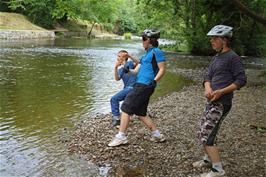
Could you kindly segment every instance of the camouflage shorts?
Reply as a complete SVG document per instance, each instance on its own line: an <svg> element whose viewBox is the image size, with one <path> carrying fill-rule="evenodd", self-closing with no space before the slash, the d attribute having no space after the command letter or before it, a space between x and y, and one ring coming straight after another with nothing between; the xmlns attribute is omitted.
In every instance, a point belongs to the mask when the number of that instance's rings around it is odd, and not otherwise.
<svg viewBox="0 0 266 177"><path fill-rule="evenodd" d="M220 125L222 121L226 116L230 110L231 106L232 105L228 105L224 107L224 105L220 103L214 103L208 102L206 105L204 112L203 117L199 123L197 130L197 137L200 144L205 144L211 146L215 144L216 136L219 129Z"/></svg>

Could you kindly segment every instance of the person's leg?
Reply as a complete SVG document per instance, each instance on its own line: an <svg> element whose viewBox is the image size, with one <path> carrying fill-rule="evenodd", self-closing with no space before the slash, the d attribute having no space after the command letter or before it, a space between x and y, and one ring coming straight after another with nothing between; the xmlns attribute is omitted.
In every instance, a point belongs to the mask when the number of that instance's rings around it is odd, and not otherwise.
<svg viewBox="0 0 266 177"><path fill-rule="evenodd" d="M111 102L112 118L111 127L117 126L120 125L120 115L119 102L124 100L126 96L129 92L132 89L126 88L125 88L119 92L112 97L110 101Z"/></svg>
<svg viewBox="0 0 266 177"><path fill-rule="evenodd" d="M208 177L215 176L222 176L226 173L225 172L222 165L221 159L218 148L215 143L219 128L220 128L222 122L230 110L231 109L231 105L222 105L222 107L220 106L216 106L211 109L215 110L215 111L209 113L209 117L212 118L213 123L214 127L208 137L205 144L204 145L204 149L206 153L210 159L212 164L212 168L211 172L204 174L200 175L203 177L208 176ZM219 117L217 120L218 115Z"/></svg>
<svg viewBox="0 0 266 177"><path fill-rule="evenodd" d="M150 117L146 115L147 116L139 116L140 119L145 125L147 127L152 131L155 131L156 130L156 126L153 122Z"/></svg>
<svg viewBox="0 0 266 177"><path fill-rule="evenodd" d="M218 147L214 145L212 146L204 145L204 148L206 152L207 153L209 158L210 158L212 165L211 171L207 173L204 173L200 176L203 177L215 177L224 176L225 172L222 165L221 159L219 153Z"/></svg>
<svg viewBox="0 0 266 177"><path fill-rule="evenodd" d="M125 144L128 142L127 139L126 134L125 134L129 124L130 120L130 115L128 114L132 114L132 106L134 106L133 101L136 97L136 90L135 92L131 91L126 97L122 105L121 110L122 108L121 120L120 124L119 131L108 145L112 147L117 146L124 144Z"/></svg>
<svg viewBox="0 0 266 177"><path fill-rule="evenodd" d="M203 146L203 151L204 155L203 153L202 159L199 160L194 162L193 161L193 165L192 163L193 167L198 168L207 167L211 167L212 163L211 165L211 161L208 154L207 153L205 149L205 146Z"/></svg>
<svg viewBox="0 0 266 177"><path fill-rule="evenodd" d="M122 112L121 117L121 121L119 129L119 132L123 132L125 134L129 124L130 120L130 115L126 114L128 113Z"/></svg>
<svg viewBox="0 0 266 177"><path fill-rule="evenodd" d="M215 126L212 131L210 135L207 140L206 145L205 143L204 148L208 155L212 163L212 168L218 171L224 171L222 165L221 158L219 152L219 150L216 144L215 145L217 135L221 125L224 119L227 115L229 112L231 108L231 105L222 105L222 108L216 108L217 111L221 111L222 113L220 117L216 122Z"/></svg>
<svg viewBox="0 0 266 177"><path fill-rule="evenodd" d="M151 141L157 142L161 142L165 141L165 138L163 134L161 134L161 133L156 127L156 126L150 117L146 115L147 116L139 116L140 120L145 124L145 126L151 130Z"/></svg>
<svg viewBox="0 0 266 177"><path fill-rule="evenodd" d="M108 145L112 147L117 146L128 143L128 141L126 135L126 131L129 124L130 118L130 116L126 113L122 112L121 116L121 120L119 128L119 131Z"/></svg>
<svg viewBox="0 0 266 177"><path fill-rule="evenodd" d="M210 159L212 163L216 163L221 162L221 157L220 159L219 151L217 146L209 146L205 145L204 148Z"/></svg>
<svg viewBox="0 0 266 177"><path fill-rule="evenodd" d="M128 89L124 89L120 91L113 96L110 101L111 105L111 108L112 114L114 118L118 118L118 120L120 115L119 106L119 102L125 99L125 98L129 91Z"/></svg>

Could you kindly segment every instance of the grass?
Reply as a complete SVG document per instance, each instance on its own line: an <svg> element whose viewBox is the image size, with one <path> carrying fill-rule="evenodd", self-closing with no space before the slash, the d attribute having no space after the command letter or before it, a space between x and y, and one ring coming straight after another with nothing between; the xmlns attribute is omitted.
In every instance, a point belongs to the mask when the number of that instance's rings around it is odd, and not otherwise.
<svg viewBox="0 0 266 177"><path fill-rule="evenodd" d="M85 22L80 21L82 20L68 20L70 21L66 21L68 22L64 24L64 28L65 28L70 31L81 32L87 31L87 25L89 25Z"/></svg>
<svg viewBox="0 0 266 177"><path fill-rule="evenodd" d="M124 33L123 35L125 39L131 39L132 38L132 34L128 32L129 33Z"/></svg>
<svg viewBox="0 0 266 177"><path fill-rule="evenodd" d="M180 90L185 86L186 86L190 85L194 83L193 81L182 76L177 75L173 73L167 72L166 73L160 82L159 82L157 87L151 98L151 101L155 101L157 98L168 94L172 92L175 92Z"/></svg>
<svg viewBox="0 0 266 177"><path fill-rule="evenodd" d="M188 54L190 52L188 46L187 48L187 44L183 43L177 43L179 44L174 44L160 45L160 48L163 50L168 51L177 52L185 54Z"/></svg>
<svg viewBox="0 0 266 177"><path fill-rule="evenodd" d="M266 69L265 69L263 70L262 70L259 76L260 77L264 80L266 80ZM266 91L266 83L263 83L263 87L262 85L264 91Z"/></svg>
<svg viewBox="0 0 266 177"><path fill-rule="evenodd" d="M7 30L45 30L45 29L31 23L25 16L18 14L14 13L0 12L0 29Z"/></svg>
<svg viewBox="0 0 266 177"><path fill-rule="evenodd" d="M208 61L200 61L194 60L180 59L182 60L171 61L171 63L169 63L170 67L178 68L189 69L195 69L204 68L208 66Z"/></svg>

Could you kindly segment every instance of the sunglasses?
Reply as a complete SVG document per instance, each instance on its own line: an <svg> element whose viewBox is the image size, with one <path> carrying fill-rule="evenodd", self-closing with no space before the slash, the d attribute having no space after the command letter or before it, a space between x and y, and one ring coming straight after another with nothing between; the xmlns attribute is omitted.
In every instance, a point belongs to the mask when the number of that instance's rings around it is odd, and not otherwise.
<svg viewBox="0 0 266 177"><path fill-rule="evenodd" d="M145 41L149 38L144 37L142 37L142 41Z"/></svg>

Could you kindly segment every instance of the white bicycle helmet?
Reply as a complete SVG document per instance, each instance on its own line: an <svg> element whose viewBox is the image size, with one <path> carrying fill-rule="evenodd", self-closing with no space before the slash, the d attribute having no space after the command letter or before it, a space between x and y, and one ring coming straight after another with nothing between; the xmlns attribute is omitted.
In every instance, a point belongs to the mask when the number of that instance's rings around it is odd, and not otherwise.
<svg viewBox="0 0 266 177"><path fill-rule="evenodd" d="M216 25L218 26L214 26L207 34L207 36L218 36L231 38L233 35L233 27L228 26L224 25Z"/></svg>
<svg viewBox="0 0 266 177"><path fill-rule="evenodd" d="M156 39L160 38L160 31L155 29L146 29L142 32L141 36L143 37L152 38L156 38Z"/></svg>

